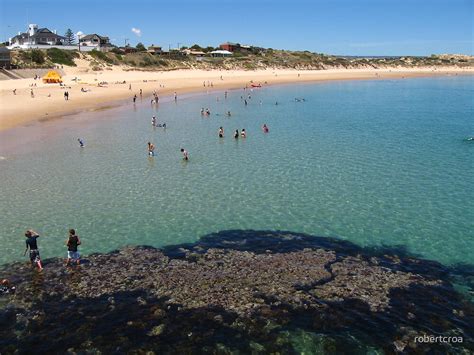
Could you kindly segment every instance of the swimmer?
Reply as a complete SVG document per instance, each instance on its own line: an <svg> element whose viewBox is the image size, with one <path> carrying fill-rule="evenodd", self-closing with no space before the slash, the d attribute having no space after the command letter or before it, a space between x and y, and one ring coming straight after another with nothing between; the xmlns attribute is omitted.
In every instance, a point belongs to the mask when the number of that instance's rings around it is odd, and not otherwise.
<svg viewBox="0 0 474 355"><path fill-rule="evenodd" d="M234 133L234 138L237 139L239 138L239 132L237 128Z"/></svg>
<svg viewBox="0 0 474 355"><path fill-rule="evenodd" d="M264 133L268 133L269 131L269 129L267 125L265 124L263 124L262 129Z"/></svg>
<svg viewBox="0 0 474 355"><path fill-rule="evenodd" d="M150 142L148 142L148 155L152 157L154 156L154 152L155 148L154 144L153 144Z"/></svg>
<svg viewBox="0 0 474 355"><path fill-rule="evenodd" d="M470 137L465 140L467 141L474 141L474 137Z"/></svg>
<svg viewBox="0 0 474 355"><path fill-rule="evenodd" d="M218 129L220 130L218 132L219 138L223 138L224 136L224 130L222 126Z"/></svg>
<svg viewBox="0 0 474 355"><path fill-rule="evenodd" d="M246 133L245 129L242 129L241 133L241 137L244 138L246 138Z"/></svg>
<svg viewBox="0 0 474 355"><path fill-rule="evenodd" d="M227 111L227 116L230 117L231 115L231 111Z"/></svg>
<svg viewBox="0 0 474 355"><path fill-rule="evenodd" d="M185 149L181 148L180 151L182 152L183 156L183 160L189 161L187 160L189 160L189 156L187 151Z"/></svg>
<svg viewBox="0 0 474 355"><path fill-rule="evenodd" d="M204 112L204 108L201 108L201 112L200 110L201 115L204 115L205 111Z"/></svg>
<svg viewBox="0 0 474 355"><path fill-rule="evenodd" d="M84 141L80 138L77 139L81 148L83 148L85 146Z"/></svg>
<svg viewBox="0 0 474 355"><path fill-rule="evenodd" d="M152 126L156 126L156 116L153 116L151 122Z"/></svg>

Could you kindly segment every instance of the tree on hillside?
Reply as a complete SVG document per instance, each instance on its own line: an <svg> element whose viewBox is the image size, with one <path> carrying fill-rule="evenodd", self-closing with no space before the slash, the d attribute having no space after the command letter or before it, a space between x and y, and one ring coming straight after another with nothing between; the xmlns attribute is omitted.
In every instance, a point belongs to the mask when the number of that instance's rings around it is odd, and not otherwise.
<svg viewBox="0 0 474 355"><path fill-rule="evenodd" d="M64 35L66 39L65 40L66 45L74 45L75 41L75 36L71 29L67 29L67 30Z"/></svg>
<svg viewBox="0 0 474 355"><path fill-rule="evenodd" d="M203 49L202 47L197 44L194 44L194 45L190 47L190 49L198 51L202 51Z"/></svg>
<svg viewBox="0 0 474 355"><path fill-rule="evenodd" d="M141 52L144 51L146 51L146 49L144 45L140 42L136 45L136 49Z"/></svg>

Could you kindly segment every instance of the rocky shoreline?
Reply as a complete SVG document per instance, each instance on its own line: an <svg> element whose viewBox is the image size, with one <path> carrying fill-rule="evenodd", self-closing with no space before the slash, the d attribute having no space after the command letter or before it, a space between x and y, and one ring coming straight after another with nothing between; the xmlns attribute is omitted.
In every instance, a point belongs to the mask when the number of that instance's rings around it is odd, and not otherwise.
<svg viewBox="0 0 474 355"><path fill-rule="evenodd" d="M288 232L227 231L201 238L200 242L157 249L149 247L127 247L111 253L90 255L80 267L65 268L62 259L45 260L45 270L39 274L24 263L14 263L0 269L0 277L9 279L16 287L16 293L0 296L0 353L148 353L263 353L338 352L365 353L369 351L421 353L427 351L466 353L474 351L474 307L453 288L446 269L438 263L408 257L395 250L368 250L337 239L315 237ZM462 337L462 343L418 343L415 338L424 335Z"/></svg>

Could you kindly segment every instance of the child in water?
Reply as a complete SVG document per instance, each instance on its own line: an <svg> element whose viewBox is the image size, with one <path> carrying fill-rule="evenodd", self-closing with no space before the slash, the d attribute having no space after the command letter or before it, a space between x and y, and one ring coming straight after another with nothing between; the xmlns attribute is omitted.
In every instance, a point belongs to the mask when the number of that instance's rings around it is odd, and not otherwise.
<svg viewBox="0 0 474 355"><path fill-rule="evenodd" d="M222 126L218 129L220 130L218 132L219 138L223 138L224 136L224 130Z"/></svg>
<svg viewBox="0 0 474 355"><path fill-rule="evenodd" d="M84 141L80 138L78 138L78 141L81 148L83 148L85 146Z"/></svg>
<svg viewBox="0 0 474 355"><path fill-rule="evenodd" d="M148 152L149 156L153 157L154 155L154 151L155 147L154 144L153 144L150 142L148 142Z"/></svg>
<svg viewBox="0 0 474 355"><path fill-rule="evenodd" d="M237 128L234 133L234 138L237 139L239 138L239 132Z"/></svg>
<svg viewBox="0 0 474 355"><path fill-rule="evenodd" d="M187 151L185 149L181 148L181 150L179 151L181 151L183 155L183 159L187 161L189 160L189 156Z"/></svg>
<svg viewBox="0 0 474 355"><path fill-rule="evenodd" d="M269 129L267 125L265 124L263 124L262 129L264 133L268 133L269 131Z"/></svg>
<svg viewBox="0 0 474 355"><path fill-rule="evenodd" d="M241 133L241 137L244 138L246 138L246 133L245 129L242 129Z"/></svg>

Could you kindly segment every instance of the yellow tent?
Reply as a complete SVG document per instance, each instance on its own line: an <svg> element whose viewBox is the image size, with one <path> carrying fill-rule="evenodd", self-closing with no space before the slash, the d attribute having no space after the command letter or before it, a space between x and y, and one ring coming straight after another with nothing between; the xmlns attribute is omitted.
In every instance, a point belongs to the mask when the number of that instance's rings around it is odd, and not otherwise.
<svg viewBox="0 0 474 355"><path fill-rule="evenodd" d="M61 83L62 81L62 79L60 75L55 71L49 71L42 79L44 83Z"/></svg>

